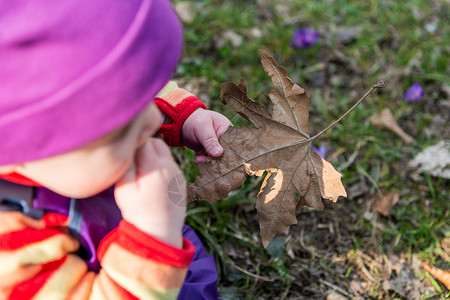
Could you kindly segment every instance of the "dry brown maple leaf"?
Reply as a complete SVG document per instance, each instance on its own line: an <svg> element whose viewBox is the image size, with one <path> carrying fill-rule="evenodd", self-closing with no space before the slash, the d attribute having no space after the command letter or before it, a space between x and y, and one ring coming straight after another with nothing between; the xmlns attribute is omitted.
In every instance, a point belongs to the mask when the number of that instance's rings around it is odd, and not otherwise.
<svg viewBox="0 0 450 300"><path fill-rule="evenodd" d="M199 174L195 181L189 188L189 201L203 199L213 202L227 197L229 192L238 188L244 183L247 175L263 176L267 172L258 195L256 205L263 245L265 248L277 233L286 232L289 226L297 223L296 210L304 205L318 209L324 209L322 198L336 202L339 196L346 196L346 192L340 180L341 176L332 165L320 157L311 147L312 141L332 125L313 137L309 136L308 120L309 116L309 99L304 89L294 83L287 75L287 71L277 64L275 60L263 51L259 51L264 69L271 77L272 81L280 90L274 88L269 91L269 97L273 105L271 112L263 105L247 97L247 89L243 79L238 86L227 81L221 85L221 100L235 111L251 122L255 127L231 127L220 137L220 143L224 149L224 153L220 158L212 160L211 164L199 164Z"/></svg>

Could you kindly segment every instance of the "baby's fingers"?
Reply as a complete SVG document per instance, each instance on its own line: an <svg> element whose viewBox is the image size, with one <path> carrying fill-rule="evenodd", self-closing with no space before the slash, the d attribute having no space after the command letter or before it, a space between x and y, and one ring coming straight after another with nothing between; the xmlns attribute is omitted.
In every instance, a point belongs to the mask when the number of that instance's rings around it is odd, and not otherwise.
<svg viewBox="0 0 450 300"><path fill-rule="evenodd" d="M194 161L194 162L196 165L204 163L208 163L212 160L205 150L199 150L198 152L197 150L197 155Z"/></svg>

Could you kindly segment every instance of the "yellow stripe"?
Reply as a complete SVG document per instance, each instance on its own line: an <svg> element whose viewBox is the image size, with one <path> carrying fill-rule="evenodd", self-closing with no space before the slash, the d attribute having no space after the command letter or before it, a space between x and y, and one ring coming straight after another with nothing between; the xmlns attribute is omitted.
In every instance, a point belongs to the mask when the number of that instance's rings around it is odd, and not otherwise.
<svg viewBox="0 0 450 300"><path fill-rule="evenodd" d="M135 296L140 299L147 299L151 300L156 299L166 300L172 299L176 299L178 295L180 288L167 290L152 288L132 279L127 277L112 269L107 266L103 266L103 270L116 282L127 289L131 293Z"/></svg>
<svg viewBox="0 0 450 300"><path fill-rule="evenodd" d="M42 264L59 259L65 256L68 252L72 252L78 249L78 242L67 235L56 235L43 241L31 244L13 251L0 251L0 276L8 273L16 269L21 266L31 264Z"/></svg>
<svg viewBox="0 0 450 300"><path fill-rule="evenodd" d="M165 95L178 88L178 86L176 82L174 81L169 81L157 95L156 97L163 97Z"/></svg>
<svg viewBox="0 0 450 300"><path fill-rule="evenodd" d="M68 296L72 290L82 278L87 271L87 266L82 259L74 255L69 255L63 264L52 275L46 282L36 295L33 298L33 300L63 299L68 299Z"/></svg>

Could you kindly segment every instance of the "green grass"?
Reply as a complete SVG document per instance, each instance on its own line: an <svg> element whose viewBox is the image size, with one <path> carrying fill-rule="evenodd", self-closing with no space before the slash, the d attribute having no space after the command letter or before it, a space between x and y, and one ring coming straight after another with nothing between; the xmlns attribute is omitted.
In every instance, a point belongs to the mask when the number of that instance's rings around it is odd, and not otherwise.
<svg viewBox="0 0 450 300"><path fill-rule="evenodd" d="M445 1L410 0L355 1L229 1L206 0L193 2L196 19L185 27L185 53L175 76L188 81L202 76L208 80L209 107L224 114L237 126L245 126L249 124L219 102L220 84L225 81L238 82L242 77L246 80L250 97L264 102L271 82L260 65L257 49L262 49L270 53L288 71L291 78L307 90L310 97L310 133L316 133L341 115L373 84L381 80L386 81L388 87L373 94L339 124L320 138L320 143L332 146L333 165L343 174L342 181L348 190L365 179L368 187L361 197L342 201L319 212L303 209L299 213L299 220L312 231L317 224L333 223L343 237L326 249L326 242L315 240L314 234L302 236L305 246L310 242L319 250L314 257L298 242L298 235L281 236L277 245L262 249L254 207L259 181L250 179L227 199L211 204L204 202L190 204L187 221L200 235L210 253L215 256L220 272L220 290L225 299L228 294L244 299L274 296L294 299L296 295L313 297L314 293L303 289L314 281L318 289L327 287L322 281L331 282L350 293L349 281L358 267L348 261L336 259L352 249L377 249L379 254L411 253L442 268L450 268L449 263L442 261L440 241L450 234L449 198L449 180L422 175L417 181L411 178L407 162L424 148L444 138L450 139L448 125L433 126L433 118L439 114L448 122L449 109L443 103L449 96L444 93L444 86L449 84L450 18L450 5ZM386 107L390 108L401 127L417 141L407 146L391 132L371 125L369 118ZM297 27L312 27L320 31L320 41L310 49L296 50L289 45L293 33ZM374 215L374 200L378 192L400 191L400 201L393 209L389 218ZM417 80L426 89L423 101L408 104L402 96L408 87ZM193 164L194 153L188 150L176 153L190 182L198 172ZM244 37L242 44L235 48L228 41L218 47L218 42L228 29ZM400 293L387 292L375 284L367 297L406 297ZM432 299L439 299L449 292L437 281L436 295L428 294ZM354 30L355 36L349 41L341 40L338 33L344 30ZM252 36L249 32L253 28L260 30L262 36ZM317 76L324 76L324 82L317 81Z"/></svg>

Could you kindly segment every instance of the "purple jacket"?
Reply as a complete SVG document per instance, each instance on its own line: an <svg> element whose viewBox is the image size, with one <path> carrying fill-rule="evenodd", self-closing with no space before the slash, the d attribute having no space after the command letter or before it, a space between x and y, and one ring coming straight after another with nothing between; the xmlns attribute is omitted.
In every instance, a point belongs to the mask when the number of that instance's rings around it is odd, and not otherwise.
<svg viewBox="0 0 450 300"><path fill-rule="evenodd" d="M57 212L62 214L69 215L70 222L69 227L73 234L77 236L83 249L79 254L87 263L89 268L94 271L98 271L100 267L97 257L96 249L104 236L117 226L122 217L118 208L114 200L114 192L112 187L95 196L84 199L72 199L62 196L44 188L37 188L33 204L35 208L40 209ZM185 225L183 229L183 236L192 242L196 249L194 257L192 262L188 269L187 276L179 295L178 299L184 299L188 300L197 299L217 299L217 282L218 276L215 261L213 257L207 254L200 240L193 230L189 226Z"/></svg>

